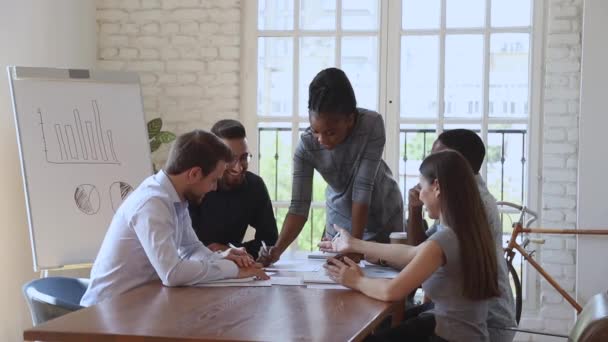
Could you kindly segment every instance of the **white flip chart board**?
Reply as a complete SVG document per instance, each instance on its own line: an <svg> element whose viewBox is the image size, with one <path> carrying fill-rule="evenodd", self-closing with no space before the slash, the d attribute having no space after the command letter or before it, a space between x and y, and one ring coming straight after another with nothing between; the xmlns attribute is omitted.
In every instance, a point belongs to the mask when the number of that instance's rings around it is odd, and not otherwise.
<svg viewBox="0 0 608 342"><path fill-rule="evenodd" d="M93 262L115 211L125 198L148 176L152 174L152 168L138 74L126 72L18 67L8 67L25 194L34 266L35 271Z"/></svg>

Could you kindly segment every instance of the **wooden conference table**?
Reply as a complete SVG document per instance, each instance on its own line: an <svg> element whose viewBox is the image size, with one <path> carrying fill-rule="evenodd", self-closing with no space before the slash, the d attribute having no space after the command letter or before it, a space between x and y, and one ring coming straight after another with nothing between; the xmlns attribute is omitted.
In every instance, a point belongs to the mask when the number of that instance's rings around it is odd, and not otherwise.
<svg viewBox="0 0 608 342"><path fill-rule="evenodd" d="M352 290L326 289L310 289L303 286L243 287L199 288L191 287L171 288L163 287L160 282L155 281L94 306L77 311L24 331L24 341L134 341L145 342L174 341L290 341L294 340L309 341L333 341L362 340L388 315L403 310L403 304L377 301Z"/></svg>

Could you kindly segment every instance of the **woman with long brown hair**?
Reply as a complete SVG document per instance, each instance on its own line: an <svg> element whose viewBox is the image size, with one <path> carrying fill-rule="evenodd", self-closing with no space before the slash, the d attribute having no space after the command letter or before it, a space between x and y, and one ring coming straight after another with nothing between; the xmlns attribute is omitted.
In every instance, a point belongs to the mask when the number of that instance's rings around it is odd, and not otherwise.
<svg viewBox="0 0 608 342"><path fill-rule="evenodd" d="M425 293L436 304L432 324L418 324L418 316L397 327L377 336L383 340L397 340L406 341L410 338L432 341L489 341L486 323L489 299L499 294L497 275L497 257L489 225L471 167L459 152L448 150L429 155L420 166L420 199L426 207L430 217L441 221L438 231L423 243L415 247L395 244L385 245L354 239L344 230L338 229L341 235L332 241L326 241L319 244L322 250L344 253L353 252L365 254L366 258L380 259L403 268L395 279L366 278L358 265L348 258L342 260L330 259L326 267L331 278L337 282L377 299L388 301L402 300L421 284Z"/></svg>

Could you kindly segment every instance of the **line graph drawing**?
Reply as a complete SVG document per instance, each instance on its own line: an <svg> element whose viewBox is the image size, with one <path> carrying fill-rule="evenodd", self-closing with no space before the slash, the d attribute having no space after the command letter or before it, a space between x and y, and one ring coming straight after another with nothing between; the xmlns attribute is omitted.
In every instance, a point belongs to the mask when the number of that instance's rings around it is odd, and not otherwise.
<svg viewBox="0 0 608 342"><path fill-rule="evenodd" d="M52 118L39 107L37 111L40 125L45 156L48 163L59 164L120 164L115 145L114 134L111 129L105 129L102 125L102 114L97 100L91 100L91 114L87 115L75 107L68 119L60 116ZM54 135L55 139L46 139ZM51 131L47 133L47 126Z"/></svg>

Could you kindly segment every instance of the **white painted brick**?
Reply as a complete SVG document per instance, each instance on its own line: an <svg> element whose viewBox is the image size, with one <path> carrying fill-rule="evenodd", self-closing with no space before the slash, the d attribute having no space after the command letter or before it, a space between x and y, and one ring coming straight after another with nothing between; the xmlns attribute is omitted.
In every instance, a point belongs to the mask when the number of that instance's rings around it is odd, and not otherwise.
<svg viewBox="0 0 608 342"><path fill-rule="evenodd" d="M576 169L578 166L578 158L574 157L570 157L572 158L568 158L567 162L566 167L570 169Z"/></svg>
<svg viewBox="0 0 608 342"><path fill-rule="evenodd" d="M573 6L562 6L560 7L550 7L549 12L550 10L550 16L557 18L573 18L577 16L579 11L577 7Z"/></svg>
<svg viewBox="0 0 608 342"><path fill-rule="evenodd" d="M576 207L576 203L575 199L562 196L559 196L545 195L543 199L544 204L549 208L568 209L573 209Z"/></svg>
<svg viewBox="0 0 608 342"><path fill-rule="evenodd" d="M577 174L576 171L563 169L559 170L547 169L543 171L543 177L546 181L561 182L575 182L577 178Z"/></svg>
<svg viewBox="0 0 608 342"><path fill-rule="evenodd" d="M542 257L543 263L552 263L562 265L570 265L574 263L574 258L573 253L562 250L558 251L550 250L546 250L542 252Z"/></svg>
<svg viewBox="0 0 608 342"><path fill-rule="evenodd" d="M152 97L146 97L145 99L144 97L143 103L144 109L153 109L157 108L157 102L156 98Z"/></svg>
<svg viewBox="0 0 608 342"><path fill-rule="evenodd" d="M572 25L570 20L563 19L561 20L551 20L548 25L549 27L549 31L550 33L571 32L572 28Z"/></svg>
<svg viewBox="0 0 608 342"><path fill-rule="evenodd" d="M161 58L165 60L176 60L180 58L179 50L178 50L174 48L163 48L161 51Z"/></svg>
<svg viewBox="0 0 608 342"><path fill-rule="evenodd" d="M140 1L141 0L122 0L120 4L120 7L127 10L132 10L141 8Z"/></svg>
<svg viewBox="0 0 608 342"><path fill-rule="evenodd" d="M152 9L161 8L161 1L159 0L140 0L142 1L141 6L142 8L147 9Z"/></svg>
<svg viewBox="0 0 608 342"><path fill-rule="evenodd" d="M110 35L102 35L100 36L101 40L101 45L104 46L111 47L109 46L116 47L121 47L128 46L129 42L129 40L128 36L124 35L117 35L114 34Z"/></svg>
<svg viewBox="0 0 608 342"><path fill-rule="evenodd" d="M97 64L100 69L115 70L122 70L126 67L126 63L125 61L107 60L99 60L98 59Z"/></svg>
<svg viewBox="0 0 608 342"><path fill-rule="evenodd" d="M564 302L563 296L557 293L543 293L541 296L543 302L545 302L549 304L559 304Z"/></svg>
<svg viewBox="0 0 608 342"><path fill-rule="evenodd" d="M218 61L213 61L209 62L209 70L211 70L217 72L225 72L238 71L239 69L239 62L235 61L228 61L216 60Z"/></svg>
<svg viewBox="0 0 608 342"><path fill-rule="evenodd" d="M159 9L151 9L149 10L144 10L134 11L129 14L130 19L134 21L140 22L159 21L163 18L163 11Z"/></svg>
<svg viewBox="0 0 608 342"><path fill-rule="evenodd" d="M576 100L572 100L568 101L568 112L572 114L577 114L579 111L580 107L580 103L578 99L574 99Z"/></svg>
<svg viewBox="0 0 608 342"><path fill-rule="evenodd" d="M570 56L570 49L563 47L551 47L546 49L547 57L548 58L552 60L556 60L563 59L569 56Z"/></svg>
<svg viewBox="0 0 608 342"><path fill-rule="evenodd" d="M205 71L205 62L193 60L180 60L178 61L167 61L167 71Z"/></svg>
<svg viewBox="0 0 608 342"><path fill-rule="evenodd" d="M160 24L156 22L152 22L154 23L150 23L143 25L141 29L143 33L150 34L155 34L160 32Z"/></svg>
<svg viewBox="0 0 608 342"><path fill-rule="evenodd" d="M180 56L184 59L198 59L201 57L200 52L198 48L194 46L182 46L177 49L180 51Z"/></svg>
<svg viewBox="0 0 608 342"><path fill-rule="evenodd" d="M189 21L191 22L187 22L180 24L180 32L186 34L198 33L199 31L199 25L198 23L194 21Z"/></svg>
<svg viewBox="0 0 608 342"><path fill-rule="evenodd" d="M119 57L122 59L133 59L137 58L138 54L138 50L133 48L120 48L119 51Z"/></svg>
<svg viewBox="0 0 608 342"><path fill-rule="evenodd" d="M566 193L569 195L576 195L577 193L577 188L576 184L567 184L566 189Z"/></svg>
<svg viewBox="0 0 608 342"><path fill-rule="evenodd" d="M574 229L576 228L576 224L571 222L561 221L556 221L544 220L543 219L542 224L544 228L566 229Z"/></svg>
<svg viewBox="0 0 608 342"><path fill-rule="evenodd" d="M576 152L576 145L568 143L546 143L544 147L544 153L552 154L557 153L571 153Z"/></svg>
<svg viewBox="0 0 608 342"><path fill-rule="evenodd" d="M125 34L132 35L139 33L139 25L138 25L134 23L125 23L121 25L121 33Z"/></svg>
<svg viewBox="0 0 608 342"><path fill-rule="evenodd" d="M199 88L191 86L171 86L173 87L168 87L165 91L167 95L180 97L181 96L200 96L204 94L204 90L201 88Z"/></svg>
<svg viewBox="0 0 608 342"><path fill-rule="evenodd" d="M552 74L546 76L546 82L545 84L550 87L560 87L567 86L570 82L570 78L567 76L559 74ZM554 65L558 64L554 62L553 65Z"/></svg>
<svg viewBox="0 0 608 342"><path fill-rule="evenodd" d="M548 274L552 276L553 277L562 277L563 275L563 271L564 265L552 264L543 264L542 266ZM547 241L546 242L543 246L544 249L546 247ZM551 289L549 290L544 290L544 292L550 291ZM556 290L555 293L557 293Z"/></svg>
<svg viewBox="0 0 608 342"><path fill-rule="evenodd" d="M542 190L544 194L555 195L562 195L566 194L566 187L561 184L549 183L543 185ZM549 156L545 156L543 160L543 166L549 166L546 164L557 164L556 168L563 167L564 163L564 158Z"/></svg>
<svg viewBox="0 0 608 342"><path fill-rule="evenodd" d="M178 74L177 76L177 80L179 84L187 84L196 83L197 79L197 78L196 74L192 73L188 73L186 74Z"/></svg>
<svg viewBox="0 0 608 342"><path fill-rule="evenodd" d="M141 71L163 71L164 69L164 63L161 61L129 61L127 65L130 70Z"/></svg>
<svg viewBox="0 0 608 342"><path fill-rule="evenodd" d="M181 21L181 22L194 20L195 21L205 21L209 19L208 11L201 9L177 9L172 11L170 15L170 19Z"/></svg>
<svg viewBox="0 0 608 342"><path fill-rule="evenodd" d="M98 11L101 9L113 9L121 7L122 0L97 0L95 4Z"/></svg>
<svg viewBox="0 0 608 342"><path fill-rule="evenodd" d="M571 250L576 250L577 244L577 242L575 238L568 238L566 241L566 249Z"/></svg>
<svg viewBox="0 0 608 342"><path fill-rule="evenodd" d="M161 91L158 87L152 86L142 86L142 96L143 94L144 98L150 96L158 96L161 92Z"/></svg>
<svg viewBox="0 0 608 342"><path fill-rule="evenodd" d="M566 164L567 160L565 156L557 155L545 155L543 158L543 166L547 168L564 168ZM549 194L557 194L557 195L566 193L564 188L544 188L542 192Z"/></svg>
<svg viewBox="0 0 608 342"><path fill-rule="evenodd" d="M154 84L157 80L157 76L153 73L145 72L141 72L139 75L140 79L140 83L143 85L149 85Z"/></svg>
<svg viewBox="0 0 608 342"><path fill-rule="evenodd" d="M543 319L535 317L522 317L520 321L519 327L523 329L538 330L539 330L543 329L544 325L544 323Z"/></svg>
<svg viewBox="0 0 608 342"><path fill-rule="evenodd" d="M158 75L158 83L161 84L173 84L177 83L177 75L173 74L163 74L161 73L156 75Z"/></svg>
<svg viewBox="0 0 608 342"><path fill-rule="evenodd" d="M576 72L580 70L580 63L577 61L552 61L546 64L546 69L547 73L557 73L572 72ZM563 85L569 84L567 80L565 80ZM560 77L558 76L552 76L555 77Z"/></svg>
<svg viewBox="0 0 608 342"><path fill-rule="evenodd" d="M234 97L238 96L239 91L239 87L237 86L220 86L216 87L210 87L208 88L206 93L210 96L221 98L227 98Z"/></svg>
<svg viewBox="0 0 608 342"><path fill-rule="evenodd" d="M163 0L162 3L162 7L165 9L188 8L194 8L198 7L199 3L199 0Z"/></svg>
<svg viewBox="0 0 608 342"><path fill-rule="evenodd" d="M230 73L223 73L218 75L215 84L221 85L228 84L238 84L239 82L239 74L234 72Z"/></svg>
<svg viewBox="0 0 608 342"><path fill-rule="evenodd" d="M171 38L171 44L174 45L184 45L191 46L196 44L197 42L197 38L193 36L181 35L176 35L172 37Z"/></svg>
<svg viewBox="0 0 608 342"><path fill-rule="evenodd" d="M163 34L167 34L178 33L179 31L179 24L175 22L168 22L162 24L161 30Z"/></svg>
<svg viewBox="0 0 608 342"><path fill-rule="evenodd" d="M564 265L563 268L563 273L566 277L567 278L575 278L576 274L576 265Z"/></svg>
<svg viewBox="0 0 608 342"><path fill-rule="evenodd" d="M209 2L212 6L216 6L220 8L228 8L239 7L240 3L240 0L232 0L214 1L202 0L202 2L206 2L205 1Z"/></svg>
<svg viewBox="0 0 608 342"><path fill-rule="evenodd" d="M220 53L220 57L224 59L235 60L240 58L240 48L234 47L221 47L219 51Z"/></svg>
<svg viewBox="0 0 608 342"><path fill-rule="evenodd" d="M168 38L164 37L152 36L140 36L136 38L136 44L137 44L144 47L162 47L167 46L169 41Z"/></svg>
<svg viewBox="0 0 608 342"><path fill-rule="evenodd" d="M543 250L559 250L564 248L564 239L555 237L549 237L545 238L545 242L542 246ZM549 220L556 221L560 221L564 219L564 213L557 211L553 211L549 211L543 212L543 218ZM561 268L558 273L553 273L548 271L551 275L556 276L561 275ZM550 218L547 216L552 216L556 218Z"/></svg>
<svg viewBox="0 0 608 342"><path fill-rule="evenodd" d="M218 46L239 46L240 44L240 37L238 36L216 35L214 35L209 37L209 41L211 45Z"/></svg>
<svg viewBox="0 0 608 342"><path fill-rule="evenodd" d="M205 23L200 23L199 28L199 29L201 33L214 34L220 32L220 25L216 23L208 22L203 22Z"/></svg>
<svg viewBox="0 0 608 342"><path fill-rule="evenodd" d="M545 92L545 98L548 99L557 99L561 100L568 99L578 99L580 95L580 93L579 89L561 88L548 88Z"/></svg>
<svg viewBox="0 0 608 342"><path fill-rule="evenodd" d="M139 57L142 59L158 59L160 58L160 54L158 50L157 49L149 48L143 48L139 50Z"/></svg>
<svg viewBox="0 0 608 342"><path fill-rule="evenodd" d="M514 342L531 342L534 335L526 333L518 332L517 332L514 339Z"/></svg>
<svg viewBox="0 0 608 342"><path fill-rule="evenodd" d="M553 129L549 129L545 130L544 137L546 140L555 141L561 141L566 139L566 133L564 129L554 128Z"/></svg>
<svg viewBox="0 0 608 342"><path fill-rule="evenodd" d="M112 21L110 22L125 20L129 17L127 12L122 10L112 9L105 10L101 9L103 10L97 10L96 15L99 20L108 21Z"/></svg>
<svg viewBox="0 0 608 342"><path fill-rule="evenodd" d="M577 118L570 115L549 115L548 116L546 112L544 118L544 123L546 127L560 127L569 128L577 125Z"/></svg>
<svg viewBox="0 0 608 342"><path fill-rule="evenodd" d="M544 109L545 113L562 114L567 113L568 111L568 104L566 101L562 101L554 100L555 101L551 101L547 102L544 106Z"/></svg>
<svg viewBox="0 0 608 342"><path fill-rule="evenodd" d="M544 220L557 221L563 221L565 217L564 213L562 211L551 209L553 210L547 210L543 211L542 216ZM546 244L543 246L549 249L561 249L563 246L563 239L546 238ZM559 240L559 245L557 244Z"/></svg>
<svg viewBox="0 0 608 342"><path fill-rule="evenodd" d="M234 23L222 24L220 28L220 32L223 34L238 34L240 31L240 24L237 22Z"/></svg>
<svg viewBox="0 0 608 342"><path fill-rule="evenodd" d="M577 220L577 214L575 211L571 211L566 213L565 221L568 222L576 222ZM572 194L567 194L570 195L576 195L576 193Z"/></svg>
<svg viewBox="0 0 608 342"><path fill-rule="evenodd" d="M541 310L541 316L547 318L551 318L560 320L563 319L570 319L574 318L574 310L570 307L565 304L545 304ZM547 329L547 321L545 321L545 326Z"/></svg>
<svg viewBox="0 0 608 342"><path fill-rule="evenodd" d="M99 54L102 59L109 59L118 55L118 49L116 48L103 48L98 51L100 51Z"/></svg>
<svg viewBox="0 0 608 342"><path fill-rule="evenodd" d="M215 47L204 47L200 48L200 54L203 58L208 59L212 59L217 57L218 55L218 49Z"/></svg>
<svg viewBox="0 0 608 342"><path fill-rule="evenodd" d="M120 31L120 24L116 23L105 23L101 24L100 32L107 33L119 33Z"/></svg>
<svg viewBox="0 0 608 342"><path fill-rule="evenodd" d="M581 39L580 34L574 33L563 33L559 34L552 34L548 35L547 42L549 47L553 47L566 46L574 44L580 44Z"/></svg>

